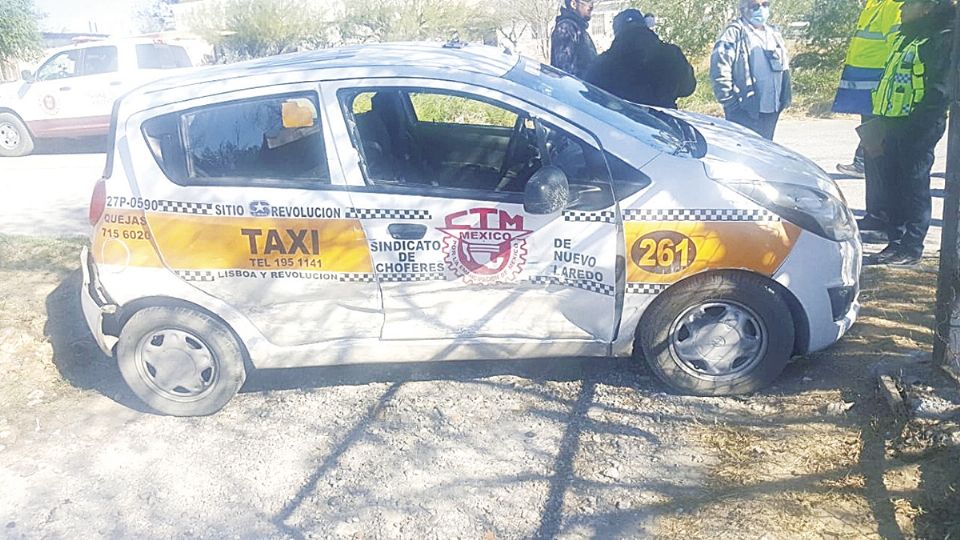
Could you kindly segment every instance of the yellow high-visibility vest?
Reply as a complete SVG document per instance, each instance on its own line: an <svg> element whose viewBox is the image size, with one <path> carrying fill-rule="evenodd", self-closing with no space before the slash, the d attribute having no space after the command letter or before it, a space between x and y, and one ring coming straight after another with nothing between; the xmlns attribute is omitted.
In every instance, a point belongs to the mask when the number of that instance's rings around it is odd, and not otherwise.
<svg viewBox="0 0 960 540"><path fill-rule="evenodd" d="M882 69L892 49L894 41L899 33L901 18L900 8L903 3L892 0L867 0L867 4L861 13L857 25L857 31L851 41L847 54L845 64L853 67Z"/></svg>
<svg viewBox="0 0 960 540"><path fill-rule="evenodd" d="M914 110L916 105L923 100L925 93L925 65L919 53L919 49L928 39L916 39L904 45L905 39L901 36L898 40L895 51L891 55L888 60L878 88L873 93L873 114L877 116L894 117L906 117Z"/></svg>

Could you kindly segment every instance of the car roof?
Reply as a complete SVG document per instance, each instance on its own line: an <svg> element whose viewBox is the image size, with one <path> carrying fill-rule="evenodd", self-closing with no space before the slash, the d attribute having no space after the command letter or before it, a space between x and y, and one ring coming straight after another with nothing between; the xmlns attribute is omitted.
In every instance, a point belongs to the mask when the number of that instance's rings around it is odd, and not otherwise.
<svg viewBox="0 0 960 540"><path fill-rule="evenodd" d="M129 37L123 38L99 38L83 39L71 44L51 49L47 52L47 57L60 52L64 51L94 47L111 46L120 47L133 45L156 44L182 46L178 44L152 38Z"/></svg>
<svg viewBox="0 0 960 540"><path fill-rule="evenodd" d="M521 56L501 48L479 45L445 46L440 43L419 43L364 44L279 55L224 65L201 67L179 76L165 78L141 87L137 93L147 94L194 85L229 80L239 88L245 86L241 79L293 72L327 70L391 68L401 70L405 68L418 71L435 69L447 72L451 70L498 77L502 77L516 65Z"/></svg>

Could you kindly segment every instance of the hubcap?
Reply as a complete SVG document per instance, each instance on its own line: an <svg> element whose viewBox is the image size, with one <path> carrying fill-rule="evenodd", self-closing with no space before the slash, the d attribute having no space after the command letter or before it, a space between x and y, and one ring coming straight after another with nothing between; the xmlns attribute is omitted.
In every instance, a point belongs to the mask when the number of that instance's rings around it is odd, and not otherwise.
<svg viewBox="0 0 960 540"><path fill-rule="evenodd" d="M219 365L215 356L203 340L189 332L173 329L163 329L145 335L140 341L136 349L137 368L142 379L156 391L171 399L179 401L192 401L204 395L214 384L219 376Z"/></svg>
<svg viewBox="0 0 960 540"><path fill-rule="evenodd" d="M705 303L689 308L676 319L671 327L670 336L670 349L683 369L695 375L708 376L712 378L731 377L753 369L766 353L766 330L760 318L750 308L734 302L724 301Z"/></svg>
<svg viewBox="0 0 960 540"><path fill-rule="evenodd" d="M0 145L7 149L12 150L18 147L20 143L20 136L19 132L14 125L8 122L0 123Z"/></svg>

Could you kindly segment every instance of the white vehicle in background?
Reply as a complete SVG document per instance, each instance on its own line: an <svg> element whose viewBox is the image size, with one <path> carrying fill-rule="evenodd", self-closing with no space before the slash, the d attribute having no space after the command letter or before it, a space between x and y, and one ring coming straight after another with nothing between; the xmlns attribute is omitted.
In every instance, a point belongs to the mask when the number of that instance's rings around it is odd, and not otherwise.
<svg viewBox="0 0 960 540"><path fill-rule="evenodd" d="M169 70L191 67L192 63L184 47L149 39L124 39L89 41L54 50L40 64L35 73L25 69L20 82L0 86L0 156L7 157L29 155L33 150L35 140L43 138L72 138L90 136L104 136L108 133L111 108L117 98L134 87L169 74Z"/></svg>

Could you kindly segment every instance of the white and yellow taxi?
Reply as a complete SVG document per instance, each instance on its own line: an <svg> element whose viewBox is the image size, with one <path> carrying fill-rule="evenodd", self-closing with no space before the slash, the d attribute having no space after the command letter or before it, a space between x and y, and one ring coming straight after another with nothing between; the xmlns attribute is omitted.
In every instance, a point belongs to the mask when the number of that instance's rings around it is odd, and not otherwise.
<svg viewBox="0 0 960 540"><path fill-rule="evenodd" d="M835 183L810 161L718 119L632 105L560 72L496 48L395 44L342 48L248 62L152 83L124 97L115 106L108 164L91 200L92 243L82 256L84 316L103 351L116 357L123 376L135 393L157 411L178 416L217 412L238 391L250 369L384 362L577 356L632 356L645 359L664 384L678 392L709 395L750 392L774 380L791 357L822 349L837 341L856 319L861 250L854 221Z"/></svg>
<svg viewBox="0 0 960 540"><path fill-rule="evenodd" d="M89 41L53 50L40 64L36 71L23 71L23 81L0 86L0 157L22 156L32 153L36 139L51 138L71 138L106 135L109 131L111 106L118 97L136 86L169 74L170 70L191 67L191 61L184 47L152 39L129 38Z"/></svg>

